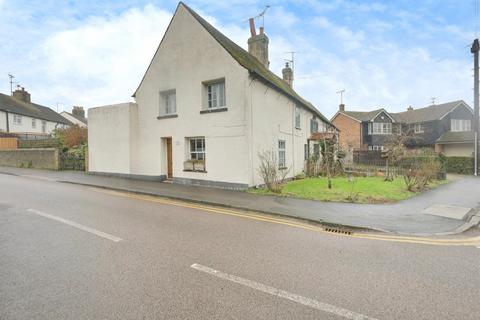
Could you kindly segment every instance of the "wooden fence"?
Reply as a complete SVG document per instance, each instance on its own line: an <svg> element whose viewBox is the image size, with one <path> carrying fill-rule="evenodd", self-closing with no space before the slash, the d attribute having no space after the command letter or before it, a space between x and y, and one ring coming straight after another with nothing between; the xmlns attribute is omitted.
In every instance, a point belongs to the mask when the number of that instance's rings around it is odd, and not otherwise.
<svg viewBox="0 0 480 320"><path fill-rule="evenodd" d="M0 150L15 149L19 148L18 147L18 139L15 137L0 137Z"/></svg>

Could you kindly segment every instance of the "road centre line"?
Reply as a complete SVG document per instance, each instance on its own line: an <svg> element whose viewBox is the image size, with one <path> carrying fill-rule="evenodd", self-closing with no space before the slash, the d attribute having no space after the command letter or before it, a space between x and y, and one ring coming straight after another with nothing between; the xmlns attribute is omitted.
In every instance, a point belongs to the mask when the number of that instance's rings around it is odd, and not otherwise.
<svg viewBox="0 0 480 320"><path fill-rule="evenodd" d="M33 209L27 209L28 212L36 214L40 216L54 220L68 225L83 231L85 231L100 237L116 242L122 241L122 239L118 237L97 230L66 219L56 216L52 215Z"/></svg>
<svg viewBox="0 0 480 320"><path fill-rule="evenodd" d="M96 188L90 188L94 191L116 196L138 200L201 210L202 211L239 217L249 219L279 224L335 236L363 239L384 241L417 244L444 246L480 246L480 236L476 237L448 239L444 238L434 238L407 236L400 236L379 234L367 233L354 233L350 235L333 233L327 231L322 227L286 219L269 216L265 214L257 214L245 211L245 212L219 207L208 205L197 204L179 200L172 200L156 196L142 195L131 193L118 191L114 191Z"/></svg>
<svg viewBox="0 0 480 320"><path fill-rule="evenodd" d="M279 289L260 283L240 277L222 272L196 263L193 263L191 268L214 276L226 280L251 288L262 292L288 300L325 312L353 320L375 320L375 319L346 309L305 297Z"/></svg>

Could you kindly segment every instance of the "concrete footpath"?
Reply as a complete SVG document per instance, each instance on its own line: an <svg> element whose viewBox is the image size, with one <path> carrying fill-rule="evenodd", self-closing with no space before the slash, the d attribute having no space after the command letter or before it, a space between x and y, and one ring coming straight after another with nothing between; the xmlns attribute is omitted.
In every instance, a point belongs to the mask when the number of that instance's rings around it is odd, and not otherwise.
<svg viewBox="0 0 480 320"><path fill-rule="evenodd" d="M458 234L478 224L480 220L480 178L466 177L433 190L428 191L416 197L393 204L358 204L315 201L282 197L257 195L244 192L232 191L213 188L186 186L163 182L158 182L92 175L83 172L57 171L0 167L0 173L59 182L71 183L164 197L262 212L315 221L326 224L340 225L350 227L371 229L385 232L409 235L441 235Z"/></svg>

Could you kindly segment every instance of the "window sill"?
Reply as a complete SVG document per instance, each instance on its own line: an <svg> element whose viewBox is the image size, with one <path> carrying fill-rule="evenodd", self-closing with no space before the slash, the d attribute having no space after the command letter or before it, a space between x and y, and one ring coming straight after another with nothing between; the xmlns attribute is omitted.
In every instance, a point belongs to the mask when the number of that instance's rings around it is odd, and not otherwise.
<svg viewBox="0 0 480 320"><path fill-rule="evenodd" d="M301 130L301 127L295 127L296 130Z"/></svg>
<svg viewBox="0 0 480 320"><path fill-rule="evenodd" d="M165 115L157 116L157 119L161 120L160 119L177 118L178 116L178 114L167 114L169 115Z"/></svg>
<svg viewBox="0 0 480 320"><path fill-rule="evenodd" d="M209 113L222 112L228 111L228 108L226 107L218 107L220 108L216 108L204 109L200 111L200 114L205 114Z"/></svg>
<svg viewBox="0 0 480 320"><path fill-rule="evenodd" d="M280 170L284 170L289 169L285 166L282 166L277 168Z"/></svg>
<svg viewBox="0 0 480 320"><path fill-rule="evenodd" d="M205 170L195 170L185 169L182 171L187 172L192 172L203 173L207 173L207 171Z"/></svg>

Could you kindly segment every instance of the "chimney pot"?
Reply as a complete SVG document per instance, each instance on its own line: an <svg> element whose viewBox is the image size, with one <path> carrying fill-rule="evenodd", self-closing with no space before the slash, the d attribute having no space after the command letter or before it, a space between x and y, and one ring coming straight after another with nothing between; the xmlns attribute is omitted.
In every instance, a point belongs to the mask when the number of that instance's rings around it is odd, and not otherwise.
<svg viewBox="0 0 480 320"><path fill-rule="evenodd" d="M411 111L414 110L412 106L409 106L407 109L407 111Z"/></svg>
<svg viewBox="0 0 480 320"><path fill-rule="evenodd" d="M260 27L259 30L260 30L260 34L264 34L264 27Z"/></svg>
<svg viewBox="0 0 480 320"><path fill-rule="evenodd" d="M343 103L339 105L339 111L341 112L345 112L345 103L344 105Z"/></svg>
<svg viewBox="0 0 480 320"><path fill-rule="evenodd" d="M251 37L255 37L256 35L256 30L255 25L254 18L250 18L249 21L251 36Z"/></svg>

